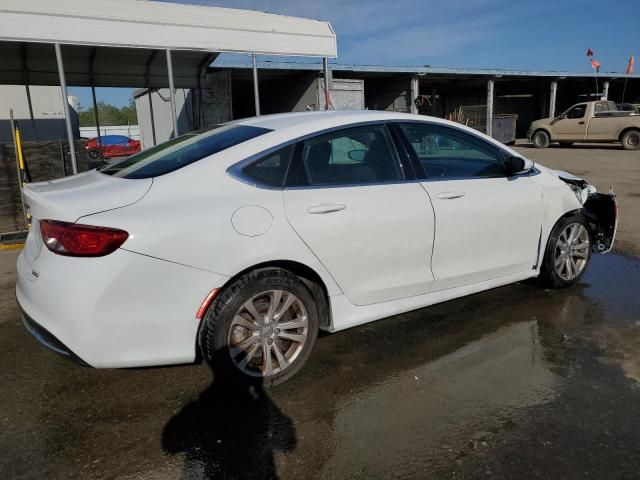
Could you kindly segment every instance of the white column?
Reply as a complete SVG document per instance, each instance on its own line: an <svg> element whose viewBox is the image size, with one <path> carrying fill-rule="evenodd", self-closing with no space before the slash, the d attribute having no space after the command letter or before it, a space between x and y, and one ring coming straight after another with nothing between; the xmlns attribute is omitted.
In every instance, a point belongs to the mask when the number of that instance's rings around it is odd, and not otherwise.
<svg viewBox="0 0 640 480"><path fill-rule="evenodd" d="M330 71L329 67L328 58L324 56L323 61L324 79L325 101L325 110L330 110Z"/></svg>
<svg viewBox="0 0 640 480"><path fill-rule="evenodd" d="M256 55L252 54L253 83L254 96L255 112L256 116L261 116L260 107L259 87L258 80L258 73Z"/></svg>
<svg viewBox="0 0 640 480"><path fill-rule="evenodd" d="M410 88L411 92L410 99L411 103L410 108L410 112L413 114L418 114L418 108L416 104L416 101L419 95L419 81L418 77L413 77L411 80L411 84Z"/></svg>
<svg viewBox="0 0 640 480"><path fill-rule="evenodd" d="M168 73L170 96L171 110L173 126L173 137L175 138L179 135L176 111L175 92L173 73L171 54L171 50L167 48L166 53L166 57Z"/></svg>
<svg viewBox="0 0 640 480"><path fill-rule="evenodd" d="M73 135L70 114L70 107L68 99L66 81L60 44L56 43L55 48L56 57L61 89L63 103L65 114L65 120L67 135L67 141L68 139L73 174L77 174L78 172L77 160L75 148L75 144Z"/></svg>
<svg viewBox="0 0 640 480"><path fill-rule="evenodd" d="M486 129L486 133L488 136L492 136L493 107L494 99L494 79L489 79L487 83L487 105L486 120L487 124Z"/></svg>
<svg viewBox="0 0 640 480"><path fill-rule="evenodd" d="M550 87L549 111L549 118L554 118L555 116L556 99L557 93L557 83L556 81L552 81Z"/></svg>
<svg viewBox="0 0 640 480"><path fill-rule="evenodd" d="M603 96L605 100L608 100L609 86L609 81L605 81L603 84Z"/></svg>

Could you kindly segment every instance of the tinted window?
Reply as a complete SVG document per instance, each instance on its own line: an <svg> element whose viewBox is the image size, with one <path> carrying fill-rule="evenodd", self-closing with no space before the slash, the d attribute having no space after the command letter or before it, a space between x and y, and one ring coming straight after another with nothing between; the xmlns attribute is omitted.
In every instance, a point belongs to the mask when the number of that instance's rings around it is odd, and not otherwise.
<svg viewBox="0 0 640 480"><path fill-rule="evenodd" d="M436 125L417 124L403 124L401 127L418 159L423 171L418 173L420 178L459 178L482 177L504 176L501 157L497 148L486 142L474 136L455 129Z"/></svg>
<svg viewBox="0 0 640 480"><path fill-rule="evenodd" d="M259 160L243 168L242 171L245 176L253 180L258 184L276 187L283 187L288 168L293 146L289 146L270 154Z"/></svg>
<svg viewBox="0 0 640 480"><path fill-rule="evenodd" d="M583 118L586 112L586 105L584 104L579 104L566 111L564 115L568 118L571 119L578 119Z"/></svg>
<svg viewBox="0 0 640 480"><path fill-rule="evenodd" d="M302 156L309 178L310 183L314 185L333 184L345 184L372 183L397 180L401 178L397 163L392 149L391 142L385 127L381 125L366 126L350 128L326 134L304 141L302 147Z"/></svg>
<svg viewBox="0 0 640 480"><path fill-rule="evenodd" d="M271 130L256 127L239 125L225 125L181 136L145 150L128 158L113 163L99 170L105 174L131 179L148 178L159 176L176 170L221 151L266 133Z"/></svg>

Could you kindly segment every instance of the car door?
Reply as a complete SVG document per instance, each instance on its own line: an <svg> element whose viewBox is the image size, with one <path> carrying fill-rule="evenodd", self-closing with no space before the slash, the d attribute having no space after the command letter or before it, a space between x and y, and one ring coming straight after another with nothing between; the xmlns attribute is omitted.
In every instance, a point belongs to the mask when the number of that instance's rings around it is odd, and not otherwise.
<svg viewBox="0 0 640 480"><path fill-rule="evenodd" d="M554 140L568 140L577 141L585 139L587 127L587 104L577 104L562 114L552 125L553 131L552 136Z"/></svg>
<svg viewBox="0 0 640 480"><path fill-rule="evenodd" d="M422 122L400 124L398 128L404 134L406 146L414 162L417 175L430 198L435 212L435 236L431 266L435 279L432 291L438 291L493 279L529 270L536 264L542 221L542 198L540 190L529 175L507 177L502 167L503 157L500 149L482 138L457 128Z"/></svg>
<svg viewBox="0 0 640 480"><path fill-rule="evenodd" d="M349 301L357 305L373 304L428 293L433 281L430 265L434 232L434 214L429 199L418 182L407 180L388 131L384 124L370 124L361 126L339 129L301 141L297 144L284 193L284 201L287 218L293 228L333 276Z"/></svg>

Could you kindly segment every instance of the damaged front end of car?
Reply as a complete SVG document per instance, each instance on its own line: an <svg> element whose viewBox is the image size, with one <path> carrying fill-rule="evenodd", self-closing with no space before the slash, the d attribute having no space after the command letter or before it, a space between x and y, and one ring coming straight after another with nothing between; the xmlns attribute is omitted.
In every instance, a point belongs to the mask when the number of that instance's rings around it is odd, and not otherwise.
<svg viewBox="0 0 640 480"><path fill-rule="evenodd" d="M595 187L584 180L567 173L567 172L556 171L558 177L570 187L580 202L583 206L583 214L587 219L592 241L593 251L603 254L607 253L612 249L617 228L618 216L617 200L612 188L609 189L609 193L605 194L597 192Z"/></svg>

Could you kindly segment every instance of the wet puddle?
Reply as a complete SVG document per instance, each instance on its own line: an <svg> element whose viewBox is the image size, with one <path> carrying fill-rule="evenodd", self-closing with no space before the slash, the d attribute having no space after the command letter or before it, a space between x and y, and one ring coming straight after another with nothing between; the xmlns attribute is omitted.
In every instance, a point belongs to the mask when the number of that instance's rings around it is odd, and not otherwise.
<svg viewBox="0 0 640 480"><path fill-rule="evenodd" d="M254 388L236 393L213 381L203 365L138 370L98 371L78 367L38 347L15 321L0 324L0 380L4 388L0 401L0 471L2 478L65 477L108 478L380 478L523 477L535 470L543 477L568 478L623 476L640 465L640 395L637 384L640 373L640 260L616 255L595 256L581 283L567 290L549 291L524 282L402 315L332 335L322 335L307 366L288 383L267 391Z"/></svg>

